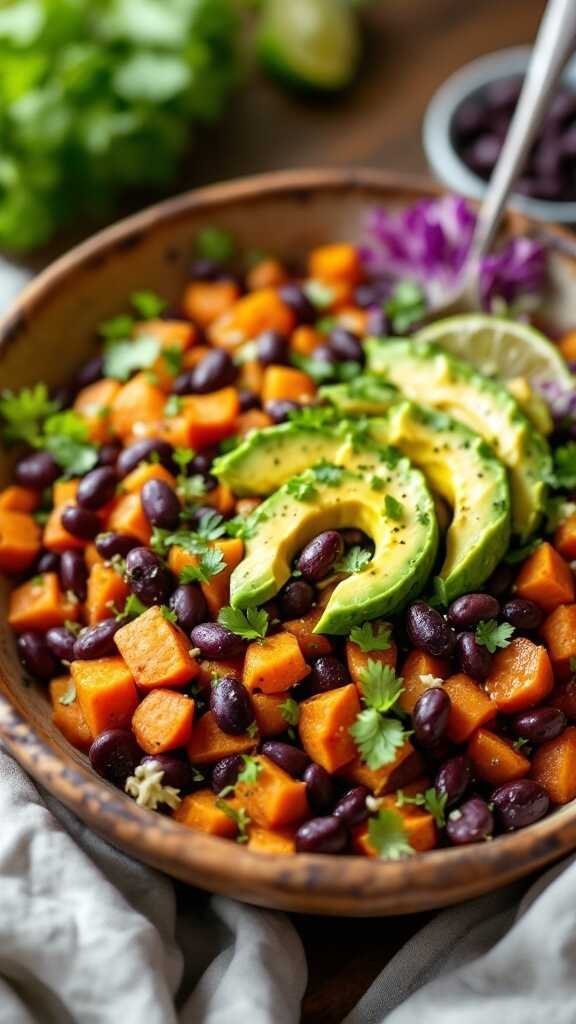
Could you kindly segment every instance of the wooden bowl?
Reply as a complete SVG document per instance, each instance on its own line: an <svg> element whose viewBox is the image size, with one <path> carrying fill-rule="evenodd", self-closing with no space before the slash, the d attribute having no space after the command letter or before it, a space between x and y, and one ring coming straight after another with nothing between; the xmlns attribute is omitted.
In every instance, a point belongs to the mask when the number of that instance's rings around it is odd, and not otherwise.
<svg viewBox="0 0 576 1024"><path fill-rule="evenodd" d="M86 758L71 748L53 726L44 693L38 688L24 686L6 616L7 583L0 587L0 738L23 767L100 835L128 853L186 882L263 906L301 912L363 916L397 914L443 906L492 890L540 867L576 847L576 801L524 831L480 845L436 851L394 863L349 856L271 856L249 851L228 841L195 832L142 808L93 773ZM63 382L94 350L96 324L123 309L128 295L136 289L153 288L170 300L178 297L185 279L195 234L200 228L216 224L231 229L241 246L271 250L286 259L298 258L311 246L327 240L358 239L366 212L376 204L401 205L436 191L424 185L374 171L333 170L280 173L212 187L165 202L102 232L52 265L29 286L0 325L0 380L3 387L17 388L43 380L50 385ZM572 236L555 229L539 228L517 215L509 220L507 231L534 229L545 232L552 250L554 316L565 326L576 323L576 257ZM10 479L10 461L4 454L0 467L0 486Z"/></svg>

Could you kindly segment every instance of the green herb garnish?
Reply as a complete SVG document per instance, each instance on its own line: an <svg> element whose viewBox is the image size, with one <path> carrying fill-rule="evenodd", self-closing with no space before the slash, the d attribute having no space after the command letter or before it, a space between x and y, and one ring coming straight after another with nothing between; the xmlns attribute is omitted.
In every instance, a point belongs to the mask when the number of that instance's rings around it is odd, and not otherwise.
<svg viewBox="0 0 576 1024"><path fill-rule="evenodd" d="M498 649L506 648L510 644L512 636L514 632L514 627L507 623L498 624L497 620L486 620L478 623L475 633L476 641L483 646L492 654Z"/></svg>
<svg viewBox="0 0 576 1024"><path fill-rule="evenodd" d="M218 617L218 622L240 637L246 640L258 640L265 638L269 625L269 617L267 612L263 609L250 608L245 612L231 607L221 608Z"/></svg>
<svg viewBox="0 0 576 1024"><path fill-rule="evenodd" d="M354 643L365 653L376 651L384 651L390 649L391 645L391 626L388 624L383 624L376 626L371 622L367 622L360 626L353 627L350 633L350 640Z"/></svg>

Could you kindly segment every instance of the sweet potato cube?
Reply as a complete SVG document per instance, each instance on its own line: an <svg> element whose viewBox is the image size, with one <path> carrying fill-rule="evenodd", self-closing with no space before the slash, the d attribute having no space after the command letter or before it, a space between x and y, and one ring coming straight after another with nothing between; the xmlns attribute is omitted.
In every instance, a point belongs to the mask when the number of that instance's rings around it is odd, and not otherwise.
<svg viewBox="0 0 576 1024"><path fill-rule="evenodd" d="M62 593L57 573L43 573L16 588L10 593L8 623L18 632L31 629L46 630L54 626L63 625L66 620L76 621L79 616L79 607L78 603Z"/></svg>
<svg viewBox="0 0 576 1024"><path fill-rule="evenodd" d="M145 546L150 540L152 531L149 523L144 513L139 494L129 493L118 498L108 518L107 528L112 532L127 533L137 538Z"/></svg>
<svg viewBox="0 0 576 1024"><path fill-rule="evenodd" d="M73 407L74 411L80 414L86 423L90 440L96 443L104 443L111 438L112 434L110 423L111 407L121 387L120 383L114 379L104 378L84 388L78 393Z"/></svg>
<svg viewBox="0 0 576 1024"><path fill-rule="evenodd" d="M350 782L367 787L376 796L405 786L420 775L422 771L422 759L420 754L414 749L409 739L397 750L395 758L392 762L377 769L371 769L357 756L338 771L338 775Z"/></svg>
<svg viewBox="0 0 576 1024"><path fill-rule="evenodd" d="M267 367L264 373L262 388L262 401L264 405L269 402L279 400L288 400L298 402L310 401L315 397L316 387L310 376L306 373L295 368L276 365L272 365Z"/></svg>
<svg viewBox="0 0 576 1024"><path fill-rule="evenodd" d="M495 717L497 708L484 691L473 679L463 673L459 673L448 678L444 684L444 688L450 698L451 706L447 732L448 737L455 743L462 743L469 739L475 730Z"/></svg>
<svg viewBox="0 0 576 1024"><path fill-rule="evenodd" d="M252 703L256 722L261 736L265 738L279 735L286 731L288 724L279 707L286 701L286 693L268 694L256 692L252 696Z"/></svg>
<svg viewBox="0 0 576 1024"><path fill-rule="evenodd" d="M252 783L237 783L235 790L236 799L246 810L251 820L263 828L277 828L300 822L310 814L306 793L306 784L293 778L263 754L254 758L260 769L256 781Z"/></svg>
<svg viewBox="0 0 576 1024"><path fill-rule="evenodd" d="M71 674L76 686L77 697L92 738L111 728L130 728L132 716L139 702L139 698L132 674L123 660L118 656L87 661L74 661L71 665Z"/></svg>
<svg viewBox="0 0 576 1024"><path fill-rule="evenodd" d="M265 288L250 293L236 301L233 306L212 321L208 331L211 342L216 346L232 350L244 342L254 338L266 330L272 330L289 335L295 325L295 317L293 311L281 300L275 288Z"/></svg>
<svg viewBox="0 0 576 1024"><path fill-rule="evenodd" d="M331 243L316 248L310 253L309 262L309 273L312 278L328 283L337 283L342 282L356 284L359 278L361 269L360 256L358 248L348 243Z"/></svg>
<svg viewBox="0 0 576 1024"><path fill-rule="evenodd" d="M113 400L111 408L111 424L114 432L126 442L138 439L143 436L141 426L158 424L163 418L166 397L163 391L149 380L148 376L143 372L137 374L122 387Z"/></svg>
<svg viewBox="0 0 576 1024"><path fill-rule="evenodd" d="M438 841L438 833L434 819L431 814L419 807L408 806L396 807L395 798L391 796L390 805L386 804L385 809L392 810L400 816L410 844L416 852L424 852L435 848ZM370 843L368 822L366 821L355 827L352 831L352 847L356 853L371 857L377 857L378 853Z"/></svg>
<svg viewBox="0 0 576 1024"><path fill-rule="evenodd" d="M329 772L334 772L356 757L357 750L349 731L361 710L358 692L354 684L350 684L309 698L300 704L299 733L302 744L309 756Z"/></svg>
<svg viewBox="0 0 576 1024"><path fill-rule="evenodd" d="M149 754L156 754L185 746L191 738L195 704L193 700L186 695L170 690L157 688L148 692L135 711L132 720L132 729L141 748Z"/></svg>
<svg viewBox="0 0 576 1024"><path fill-rule="evenodd" d="M53 508L44 528L43 543L46 548L61 553L70 548L82 549L86 547L87 541L74 536L64 529L61 520L61 514L65 506L74 503L78 486L78 480L71 480L67 481L57 481L53 487Z"/></svg>
<svg viewBox="0 0 576 1024"><path fill-rule="evenodd" d="M419 697L430 687L430 681L426 677L445 680L449 674L449 662L433 656L422 650L414 649L407 656L400 673L404 682L404 689L400 698L400 704L403 710L411 714ZM425 681L422 680L421 676L425 676Z"/></svg>
<svg viewBox="0 0 576 1024"><path fill-rule="evenodd" d="M159 607L153 606L120 629L115 635L115 643L140 688L145 689L152 689L156 687L184 687L199 673L198 663L189 654L190 643L183 632L166 619Z"/></svg>
<svg viewBox="0 0 576 1024"><path fill-rule="evenodd" d="M190 828L199 830L213 835L231 839L235 837L237 832L237 826L233 819L217 807L217 796L209 789L201 789L185 797L176 809L173 815L174 820Z"/></svg>
<svg viewBox="0 0 576 1024"><path fill-rule="evenodd" d="M522 778L527 775L530 769L530 761L503 738L486 729L480 728L472 737L468 745L468 754L473 765L475 776L495 786Z"/></svg>
<svg viewBox="0 0 576 1024"><path fill-rule="evenodd" d="M200 585L212 617L217 618L219 611L229 604L230 584L231 571L242 561L244 546L242 540L235 538L216 540L210 546L222 554L224 563L222 570ZM169 569L178 576L187 565L197 566L200 557L178 546L173 546L170 550L168 560Z"/></svg>
<svg viewBox="0 0 576 1024"><path fill-rule="evenodd" d="M192 762L199 765L212 764L226 756L234 754L248 754L253 752L258 742L258 737L247 733L240 735L231 735L222 731L217 724L212 711L206 713L195 723L190 741L187 745L187 753Z"/></svg>
<svg viewBox="0 0 576 1024"><path fill-rule="evenodd" d="M270 829L257 826L251 826L249 832L248 849L263 853L275 855L284 854L293 854L295 851L294 832L287 829Z"/></svg>
<svg viewBox="0 0 576 1024"><path fill-rule="evenodd" d="M236 418L239 412L239 399L237 389L233 387L228 387L206 394L201 394L189 396L183 399L183 408L182 413L187 425L187 444L197 451L216 444L234 433Z"/></svg>
<svg viewBox="0 0 576 1024"><path fill-rule="evenodd" d="M25 512L5 510L0 510L0 571L7 573L18 573L27 569L32 565L40 550L40 529L31 515Z"/></svg>
<svg viewBox="0 0 576 1024"><path fill-rule="evenodd" d="M560 604L571 603L575 601L575 587L570 567L558 552L547 542L543 542L523 564L516 582L516 591L518 596L535 601L545 612L550 613Z"/></svg>
<svg viewBox="0 0 576 1024"><path fill-rule="evenodd" d="M570 562L576 559L576 514L573 514L559 525L554 535L554 546L561 556Z"/></svg>
<svg viewBox="0 0 576 1024"><path fill-rule="evenodd" d="M70 676L64 676L53 679L50 683L49 689L52 706L52 721L71 745L85 753L87 752L92 742L92 737L81 708L76 696L71 702L61 703L61 698L67 697L74 683Z"/></svg>
<svg viewBox="0 0 576 1024"><path fill-rule="evenodd" d="M552 802L556 804L564 804L576 798L576 727L570 725L560 736L539 746L533 756L531 777L546 788Z"/></svg>
<svg viewBox="0 0 576 1024"><path fill-rule="evenodd" d="M183 298L183 308L187 315L203 328L209 327L212 322L227 312L235 303L240 295L238 287L234 281L225 279L213 281L194 281L187 286Z"/></svg>
<svg viewBox="0 0 576 1024"><path fill-rule="evenodd" d="M11 485L0 492L0 511L5 511L31 513L39 506L39 494L35 490L18 485Z"/></svg>
<svg viewBox="0 0 576 1024"><path fill-rule="evenodd" d="M283 632L266 637L263 641L255 641L248 646L244 663L243 682L247 689L252 691L257 689L265 693L283 692L299 682L309 674L310 670L303 657L297 641L290 633Z"/></svg>
<svg viewBox="0 0 576 1024"><path fill-rule="evenodd" d="M174 487L176 483L175 477L161 463L150 463L142 462L123 479L121 484L123 492L133 494L140 494L144 484L153 479L160 480L166 482L169 486Z"/></svg>
<svg viewBox="0 0 576 1024"><path fill-rule="evenodd" d="M90 568L87 587L86 612L89 624L96 624L109 618L113 615L113 608L122 609L129 592L129 588L118 572L110 566L98 562Z"/></svg>
<svg viewBox="0 0 576 1024"><path fill-rule="evenodd" d="M552 665L546 648L537 645L526 637L517 637L504 649L498 651L494 657L491 670L485 684L486 691L499 710L507 714L512 714L535 706L545 699L552 691L554 683Z"/></svg>
<svg viewBox="0 0 576 1024"><path fill-rule="evenodd" d="M548 617L544 623L541 631L546 643L555 674L562 680L568 679L571 674L570 665L570 660L576 656L576 604L559 605Z"/></svg>
<svg viewBox="0 0 576 1024"><path fill-rule="evenodd" d="M311 609L307 615L295 620L290 620L283 623L284 630L295 636L297 640L304 659L309 660L331 653L333 649L333 644L328 636L313 632L323 613L323 608L319 606Z"/></svg>

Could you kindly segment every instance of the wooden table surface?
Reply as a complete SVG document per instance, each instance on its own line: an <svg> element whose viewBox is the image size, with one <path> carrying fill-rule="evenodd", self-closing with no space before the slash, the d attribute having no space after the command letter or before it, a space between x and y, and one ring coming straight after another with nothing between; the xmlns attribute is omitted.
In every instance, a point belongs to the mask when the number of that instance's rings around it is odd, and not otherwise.
<svg viewBox="0 0 576 1024"><path fill-rule="evenodd" d="M421 121L429 99L441 82L464 63L491 51L532 41L545 0L383 0L367 11L367 62L356 88L336 102L303 102L256 75L202 155L189 170L191 182L205 182L274 169L320 165L368 165L415 173L427 173L421 142ZM426 916L365 920L342 920L300 916L293 919L307 950L310 974L303 1015L304 1024L335 1024L344 1018L385 964L427 917Z"/></svg>

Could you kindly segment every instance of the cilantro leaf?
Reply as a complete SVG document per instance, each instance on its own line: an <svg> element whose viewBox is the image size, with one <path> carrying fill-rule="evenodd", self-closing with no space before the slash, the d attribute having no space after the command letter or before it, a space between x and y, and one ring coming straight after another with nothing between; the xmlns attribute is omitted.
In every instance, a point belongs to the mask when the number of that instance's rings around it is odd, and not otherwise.
<svg viewBox="0 0 576 1024"><path fill-rule="evenodd" d="M397 676L393 668L369 658L366 667L360 670L359 677L361 684L363 701L369 707L381 713L385 713L393 708L404 689L403 679Z"/></svg>
<svg viewBox="0 0 576 1024"><path fill-rule="evenodd" d="M400 721L396 719L383 717L375 708L370 707L360 712L349 731L358 749L362 759L370 769L376 770L394 761L397 750L401 748L405 742L407 735Z"/></svg>
<svg viewBox="0 0 576 1024"><path fill-rule="evenodd" d="M177 615L169 606L162 604L164 605L160 605L160 610L165 620L173 624L176 624L178 620Z"/></svg>
<svg viewBox="0 0 576 1024"><path fill-rule="evenodd" d="M416 281L406 279L399 282L396 286L391 297L385 305L384 310L391 322L393 331L398 334L405 334L408 329L419 321L425 316L427 309L426 297L421 287Z"/></svg>
<svg viewBox="0 0 576 1024"><path fill-rule="evenodd" d="M182 408L182 398L177 395L172 395L166 400L163 411L164 416L168 418L178 416Z"/></svg>
<svg viewBox="0 0 576 1024"><path fill-rule="evenodd" d="M268 631L269 621L268 613L262 609L250 608L245 612L231 607L221 608L218 617L218 622L237 635L247 640L263 639Z"/></svg>
<svg viewBox="0 0 576 1024"><path fill-rule="evenodd" d="M350 640L354 643L365 653L375 651L384 651L390 649L391 645L391 626L387 623L376 625L371 622L367 622L360 626L353 627L350 633Z"/></svg>
<svg viewBox="0 0 576 1024"><path fill-rule="evenodd" d="M432 815L438 827L443 828L446 822L446 812L447 794L439 792L434 786L425 791L424 798L424 806L425 810Z"/></svg>
<svg viewBox="0 0 576 1024"><path fill-rule="evenodd" d="M226 522L226 532L229 536L238 538L244 540L249 539L255 534L256 522L252 516L248 516L247 518L235 517Z"/></svg>
<svg viewBox="0 0 576 1024"><path fill-rule="evenodd" d="M294 727L298 724L300 711L299 704L292 698L288 697L283 703L279 705L279 709L284 720L289 725Z"/></svg>
<svg viewBox="0 0 576 1024"><path fill-rule="evenodd" d="M132 619L137 617L146 611L147 608L136 595L131 593L127 598L123 610L116 614L116 619L121 619L128 618Z"/></svg>
<svg viewBox="0 0 576 1024"><path fill-rule="evenodd" d="M108 341L123 340L131 336L135 326L135 321L133 317L129 315L119 315L99 324L98 333Z"/></svg>
<svg viewBox="0 0 576 1024"><path fill-rule="evenodd" d="M249 840L247 830L251 822L251 820L244 808L236 809L224 799L220 797L216 801L216 807L229 817L236 825L238 830L237 843L245 843Z"/></svg>
<svg viewBox="0 0 576 1024"><path fill-rule="evenodd" d="M326 461L323 461L312 468L312 472L318 481L329 486L337 486L341 483L345 470L341 467L330 463Z"/></svg>
<svg viewBox="0 0 576 1024"><path fill-rule="evenodd" d="M211 577L219 574L225 567L225 562L222 552L216 548L208 548L199 555L198 563L184 566L179 575L180 582L184 584L194 582L202 582L206 583Z"/></svg>
<svg viewBox="0 0 576 1024"><path fill-rule="evenodd" d="M210 226L200 231L197 235L195 241L195 250L200 258L222 263L227 263L233 255L235 246L233 237L231 233L223 229L214 226Z"/></svg>
<svg viewBox="0 0 576 1024"><path fill-rule="evenodd" d="M154 319L158 317L167 307L167 302L151 290L143 290L132 293L130 297L130 302L137 314L145 320Z"/></svg>
<svg viewBox="0 0 576 1024"><path fill-rule="evenodd" d="M287 493L299 501L309 501L314 499L317 495L317 491L312 478L312 474L306 473L288 480L284 486Z"/></svg>
<svg viewBox="0 0 576 1024"><path fill-rule="evenodd" d="M499 648L504 649L510 644L512 636L514 632L514 627L507 623L498 624L497 620L484 620L478 623L475 633L476 641L483 646L492 654Z"/></svg>
<svg viewBox="0 0 576 1024"><path fill-rule="evenodd" d="M126 340L115 340L108 343L104 352L104 376L125 382L136 371L148 368L156 361L160 352L160 342L152 336L142 335L138 338Z"/></svg>
<svg viewBox="0 0 576 1024"><path fill-rule="evenodd" d="M262 770L262 763L252 756L248 755L242 755L242 759L244 764L237 777L237 783L253 784L257 781L258 777Z"/></svg>
<svg viewBox="0 0 576 1024"><path fill-rule="evenodd" d="M179 496L184 502L191 501L202 497L207 492L207 488L205 478L200 474L195 474L189 477L178 476L177 485L177 492Z"/></svg>
<svg viewBox="0 0 576 1024"><path fill-rule="evenodd" d="M161 353L164 364L167 371L170 375L175 377L181 372L183 364L183 351L177 346L163 347Z"/></svg>
<svg viewBox="0 0 576 1024"><path fill-rule="evenodd" d="M173 459L180 469L182 473L188 464L192 461L196 453L193 449L184 447L178 447L174 449L173 455Z"/></svg>
<svg viewBox="0 0 576 1024"><path fill-rule="evenodd" d="M368 822L368 837L370 845L375 849L379 857L383 859L396 860L413 854L414 850L410 844L405 826L402 817L396 812L390 809L381 809L376 816L370 818Z"/></svg>
<svg viewBox="0 0 576 1024"><path fill-rule="evenodd" d="M315 308L319 310L325 309L333 303L335 298L334 290L322 281L314 279L308 279L303 286L303 290L307 297Z"/></svg>
<svg viewBox="0 0 576 1024"><path fill-rule="evenodd" d="M348 550L334 565L334 571L338 573L361 573L372 559L372 555L368 549L355 545Z"/></svg>
<svg viewBox="0 0 576 1024"><path fill-rule="evenodd" d="M397 521L401 520L404 515L404 509L402 503L388 493L384 500L384 515L388 518Z"/></svg>
<svg viewBox="0 0 576 1024"><path fill-rule="evenodd" d="M206 511L201 516L196 531L199 536L208 541L213 541L223 536L227 531L227 525L224 521L223 516L214 511Z"/></svg>
<svg viewBox="0 0 576 1024"><path fill-rule="evenodd" d="M0 393L0 421L3 421L2 432L2 438L8 444L22 442L34 445L41 433L41 423L49 416L58 411L58 404L51 400L46 385L41 383L29 388L23 388L17 392L5 390Z"/></svg>
<svg viewBox="0 0 576 1024"><path fill-rule="evenodd" d="M76 691L76 687L74 681L70 679L67 689L58 700L61 705L68 706L74 703L77 696Z"/></svg>
<svg viewBox="0 0 576 1024"><path fill-rule="evenodd" d="M573 490L576 486L576 442L570 440L567 444L557 447L554 452L554 483L557 488L564 490Z"/></svg>

